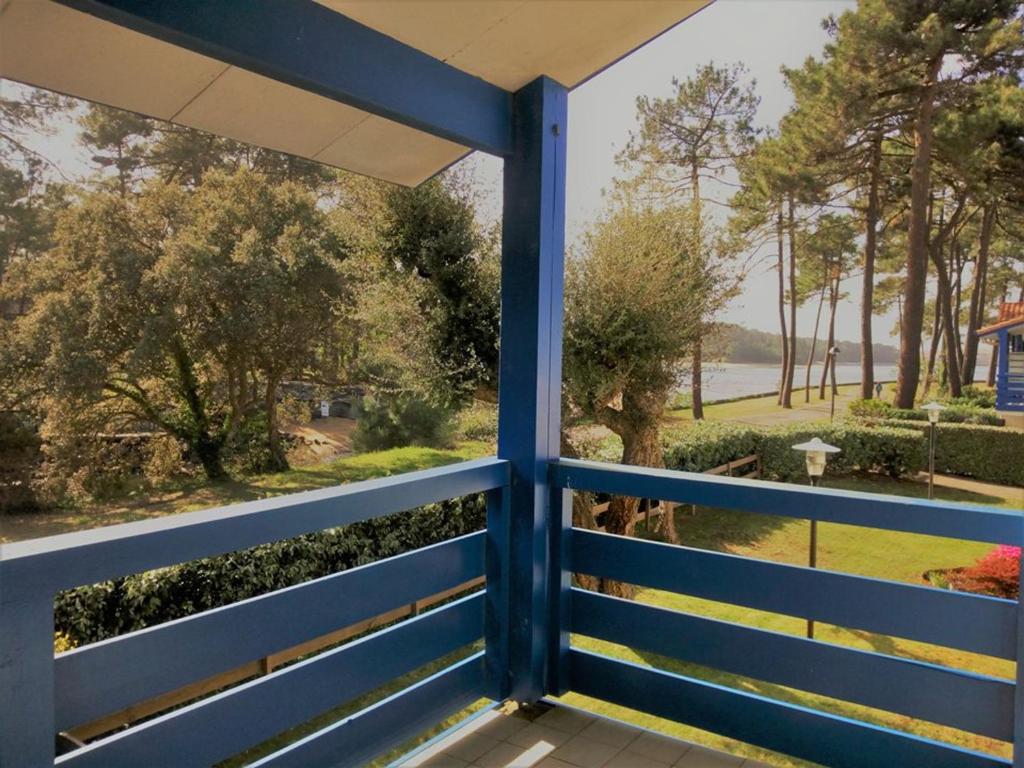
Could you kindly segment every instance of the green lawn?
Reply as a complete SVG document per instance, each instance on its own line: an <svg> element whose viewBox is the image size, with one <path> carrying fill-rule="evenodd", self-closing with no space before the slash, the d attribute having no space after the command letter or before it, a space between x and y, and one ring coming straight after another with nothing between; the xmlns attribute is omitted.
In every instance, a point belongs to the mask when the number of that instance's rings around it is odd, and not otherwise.
<svg viewBox="0 0 1024 768"><path fill-rule="evenodd" d="M819 524L818 567L857 574L921 584L921 574L928 569L969 564L990 549L989 545L835 524ZM680 511L678 520L684 545L789 563L806 564L809 530L807 521L722 510L700 509L695 517ZM867 720L1009 757L1009 745L880 711L663 658L641 651L583 637L574 637L574 644L633 662L658 667L850 717ZM1015 672L1011 662L875 634L818 624L815 633L820 640L1011 678ZM797 635L805 632L804 620L653 590L641 590L636 599L650 604ZM690 728L570 693L567 702L688 739L781 766L798 766L804 763ZM922 497L927 493L922 484L868 475L830 479L830 487ZM1009 489L1004 497L993 497L940 487L938 497L950 501L991 504L1013 509L1016 502Z"/></svg>
<svg viewBox="0 0 1024 768"><path fill-rule="evenodd" d="M214 507L434 467L492 454L493 450L489 444L481 442L463 442L450 449L438 449L414 446L354 455L319 464L305 466L278 473L213 483L197 480L141 494L138 498L128 497L75 509L17 515L0 515L0 542L22 540Z"/></svg>

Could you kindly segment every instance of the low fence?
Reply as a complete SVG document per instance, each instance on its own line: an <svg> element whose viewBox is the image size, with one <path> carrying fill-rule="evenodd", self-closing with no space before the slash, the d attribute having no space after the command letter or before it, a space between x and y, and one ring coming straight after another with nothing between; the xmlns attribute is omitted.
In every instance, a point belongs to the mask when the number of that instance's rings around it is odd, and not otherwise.
<svg viewBox="0 0 1024 768"><path fill-rule="evenodd" d="M761 460L759 454L753 454L742 458L730 461L705 471L700 474L721 476L740 477L747 479L759 479L761 475ZM661 500L641 499L640 508L635 518L634 523L644 522L649 531L651 518L662 515L662 509ZM604 531L603 517L607 513L610 501L592 506L592 511L595 519L598 523L598 530ZM696 514L696 505L690 505L692 514Z"/></svg>

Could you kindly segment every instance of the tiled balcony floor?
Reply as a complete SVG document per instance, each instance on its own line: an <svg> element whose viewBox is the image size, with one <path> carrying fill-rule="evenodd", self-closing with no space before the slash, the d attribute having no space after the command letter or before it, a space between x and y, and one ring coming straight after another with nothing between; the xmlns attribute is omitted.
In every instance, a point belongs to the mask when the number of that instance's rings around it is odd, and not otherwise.
<svg viewBox="0 0 1024 768"><path fill-rule="evenodd" d="M528 713L497 710L486 713L399 763L402 768L767 768L765 764L694 745L614 720L598 717L570 708L556 706Z"/></svg>

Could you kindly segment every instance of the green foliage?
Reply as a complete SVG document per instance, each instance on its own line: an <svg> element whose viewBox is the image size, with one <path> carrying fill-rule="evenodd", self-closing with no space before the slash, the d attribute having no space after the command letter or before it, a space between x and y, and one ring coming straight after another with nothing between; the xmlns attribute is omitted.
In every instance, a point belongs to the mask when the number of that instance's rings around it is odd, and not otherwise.
<svg viewBox="0 0 1024 768"><path fill-rule="evenodd" d="M369 521L265 545L217 557L204 559L63 592L55 600L55 628L73 645L81 645L215 608L405 552L483 528L487 517L483 497L473 496L435 504Z"/></svg>
<svg viewBox="0 0 1024 768"><path fill-rule="evenodd" d="M984 388L972 385L963 388L960 398L950 398L945 402L950 405L958 405L974 406L980 408L994 409L996 404L996 394L994 389Z"/></svg>
<svg viewBox="0 0 1024 768"><path fill-rule="evenodd" d="M493 444L497 442L498 418L497 406L489 403L475 403L469 407L463 410L458 416L456 427L456 432L458 436L466 440L487 442Z"/></svg>
<svg viewBox="0 0 1024 768"><path fill-rule="evenodd" d="M692 427L675 435L665 451L665 463L667 467L683 471L702 472L730 461L736 460L758 452L763 432L757 428L731 422L702 421L694 423Z"/></svg>
<svg viewBox="0 0 1024 768"><path fill-rule="evenodd" d="M21 414L0 412L0 513L30 511L35 509L39 503L35 493L34 482L40 459L40 438L32 423Z"/></svg>
<svg viewBox="0 0 1024 768"><path fill-rule="evenodd" d="M849 405L849 412L853 417L872 419L885 419L901 421L928 422L928 413L922 409L899 409L887 402L871 399L873 400L856 400ZM992 426L1002 426L1004 422L992 408L978 406L970 403L962 404L966 398L952 399L940 414L940 423L957 423L980 424Z"/></svg>
<svg viewBox="0 0 1024 768"><path fill-rule="evenodd" d="M211 479L224 475L221 451L245 420L262 412L274 414L277 388L286 374L309 363L322 337L333 327L336 305L344 298L339 264L347 251L329 226L314 197L296 184L274 182L258 173L241 171L231 175L210 171L193 191L152 181L132 198L99 192L86 195L60 219L53 250L36 261L21 280L32 299L30 312L15 320L4 355L29 361L21 367L31 374L25 383L66 404L77 416L73 421L54 420L52 403L45 406L46 429L55 436L91 414L108 433L157 429L184 442ZM275 418L264 422L268 447L280 466ZM75 432L60 437L73 442Z"/></svg>
<svg viewBox="0 0 1024 768"><path fill-rule="evenodd" d="M856 470L881 472L892 477L915 473L926 467L926 447L916 430L893 427L870 427L854 423L816 424L801 424L767 429L760 444L763 471L766 478L790 482L806 480L805 458L802 452L794 450L792 446L819 436L824 442L840 447L841 453L829 455L828 473L844 474Z"/></svg>
<svg viewBox="0 0 1024 768"><path fill-rule="evenodd" d="M675 207L656 210L628 200L612 209L585 237L583 254L569 263L567 272L564 356L566 389L582 412L619 432L631 404L650 403L650 407L632 409L649 421L659 419L670 391L680 377L692 344L700 336L700 297L712 277L693 267L683 212ZM621 400L622 410L610 406Z"/></svg>
<svg viewBox="0 0 1024 768"><path fill-rule="evenodd" d="M936 445L936 471L973 478L981 481L1020 486L1024 485L1024 431L1010 428L985 425L957 423L941 423L937 426ZM912 427L919 430L923 441L929 426L921 422L882 421L877 423L886 426Z"/></svg>
<svg viewBox="0 0 1024 768"><path fill-rule="evenodd" d="M918 432L910 429L870 427L851 423L827 424L800 424L778 427L754 427L722 422L697 423L677 436L665 451L665 463L669 468L698 472L753 454L760 454L763 478L798 483L806 478L804 455L791 447L816 437L840 448L842 452L829 456L829 473L844 474L854 470L877 471L896 477L923 469L925 461L925 447Z"/></svg>
<svg viewBox="0 0 1024 768"><path fill-rule="evenodd" d="M448 408L432 402L415 392L402 392L393 393L383 392L368 396L364 399L353 442L358 450L378 450L413 445L440 447L449 444L454 430L452 411Z"/></svg>
<svg viewBox="0 0 1024 768"><path fill-rule="evenodd" d="M433 384L430 396L454 407L464 405L478 388L497 391L499 300L495 242L482 235L476 223L474 207L467 191L454 178L446 183L436 178L415 188L389 187L384 195L384 206L379 241L387 270L396 272L393 277L414 276L423 286L411 295L425 321L426 361L434 371L428 382Z"/></svg>
<svg viewBox="0 0 1024 768"><path fill-rule="evenodd" d="M232 475L241 476L249 476L277 470L278 468L267 438L267 417L265 411L260 411L247 417L226 441L223 450L225 466Z"/></svg>

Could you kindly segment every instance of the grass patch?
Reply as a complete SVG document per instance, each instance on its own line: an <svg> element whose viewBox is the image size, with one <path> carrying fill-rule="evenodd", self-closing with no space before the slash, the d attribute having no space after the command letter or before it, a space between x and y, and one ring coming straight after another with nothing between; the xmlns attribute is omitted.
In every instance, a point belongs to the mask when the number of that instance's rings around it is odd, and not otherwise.
<svg viewBox="0 0 1024 768"><path fill-rule="evenodd" d="M79 509L0 516L0 541L16 541L227 505L440 466L493 454L493 449L487 442L466 442L458 443L454 449L438 449L414 446L353 455L323 463L294 468L284 472L210 483L198 480L166 487L144 499L124 499Z"/></svg>

